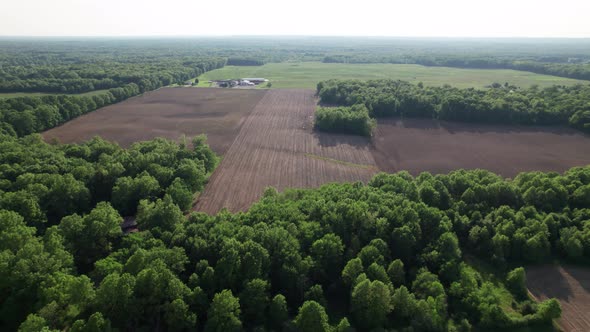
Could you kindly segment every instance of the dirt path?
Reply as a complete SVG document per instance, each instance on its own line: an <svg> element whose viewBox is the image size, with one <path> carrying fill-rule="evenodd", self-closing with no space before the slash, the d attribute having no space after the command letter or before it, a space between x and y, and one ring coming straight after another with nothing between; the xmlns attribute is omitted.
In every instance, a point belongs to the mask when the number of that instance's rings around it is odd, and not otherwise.
<svg viewBox="0 0 590 332"><path fill-rule="evenodd" d="M313 89L282 89L269 90L245 121L239 133L220 164L212 176L209 183L197 201L196 210L214 213L225 207L232 211L244 211L261 196L266 187L273 186L280 191L286 188L307 188L316 187L329 182L358 181L368 181L377 171L376 165L370 150L370 142L366 138L342 135L320 134L313 132L312 125L316 102Z"/></svg>

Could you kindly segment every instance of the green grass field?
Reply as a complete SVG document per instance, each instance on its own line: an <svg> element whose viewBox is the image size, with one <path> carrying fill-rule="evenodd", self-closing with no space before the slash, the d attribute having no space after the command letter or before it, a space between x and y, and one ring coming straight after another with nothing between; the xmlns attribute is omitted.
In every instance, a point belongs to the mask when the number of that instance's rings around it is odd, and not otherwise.
<svg viewBox="0 0 590 332"><path fill-rule="evenodd" d="M64 95L61 93L47 93L33 92L29 93L25 92L17 92L15 93L0 93L0 98L5 98L28 97L35 97L51 95ZM84 93L76 94L67 94L65 95L80 96L92 96L101 94L109 90L95 90L97 91L92 91Z"/></svg>
<svg viewBox="0 0 590 332"><path fill-rule="evenodd" d="M528 87L535 84L542 87L556 84L565 85L571 85L579 83L588 84L588 82L560 77L536 74L522 71L491 69L464 69L444 67L427 67L419 65L377 64L338 64L314 62L304 62L298 63L287 62L283 63L271 63L261 66L228 66L205 73L199 77L199 86L208 88L210 80L250 77L261 77L269 79L272 83L272 88L315 88L319 81L330 79L359 79L363 80L387 78L404 80L416 83L420 81L427 85L434 86L440 86L446 84L462 88L474 87L482 88L495 82L502 83L506 82L521 87Z"/></svg>

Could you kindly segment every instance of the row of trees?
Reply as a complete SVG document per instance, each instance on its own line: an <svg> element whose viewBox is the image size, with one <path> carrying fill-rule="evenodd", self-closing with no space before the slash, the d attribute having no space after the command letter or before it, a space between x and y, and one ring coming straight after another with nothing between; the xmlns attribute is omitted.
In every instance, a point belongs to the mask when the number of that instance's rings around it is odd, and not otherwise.
<svg viewBox="0 0 590 332"><path fill-rule="evenodd" d="M523 89L508 85L493 84L491 88L486 90L453 88L449 86L437 87L426 87L421 84L412 84L404 81L384 80L363 81L353 80L331 80L318 83L317 92L323 103L349 106L359 104L365 105L368 109L371 117L400 116L437 118L443 120L491 123L551 125L568 125L586 131L590 130L590 85L562 86L554 86L542 89L535 87Z"/></svg>
<svg viewBox="0 0 590 332"><path fill-rule="evenodd" d="M260 66L265 65L266 61L260 58L238 57L229 57L227 61L227 65L242 66Z"/></svg>
<svg viewBox="0 0 590 332"><path fill-rule="evenodd" d="M315 127L321 131L332 132L337 132L357 135L370 136L376 125L376 121L369 117L369 112L365 105L358 104L350 107L320 107L316 110L315 117Z"/></svg>
<svg viewBox="0 0 590 332"><path fill-rule="evenodd" d="M123 87L110 89L109 91L93 96L74 96L62 95L35 97L23 97L0 99L0 133L21 137L33 133L41 132L59 125L86 113L93 111L97 109L126 99L139 94L142 92L137 84L132 83Z"/></svg>
<svg viewBox="0 0 590 332"><path fill-rule="evenodd" d="M223 58L200 58L178 59L161 58L156 62L136 62L144 59L125 59L120 62L102 62L99 57L96 64L54 64L45 66L37 65L25 66L3 66L0 70L0 92L33 92L66 93L72 94L119 87L132 83L136 84L143 90L150 90L172 84L178 84L198 76L207 71L225 66L227 60Z"/></svg>
<svg viewBox="0 0 590 332"><path fill-rule="evenodd" d="M78 145L45 145L38 136L3 139L0 151L0 254L0 328L8 330L130 330L153 329L167 331L203 330L208 331L270 330L335 331L386 329L425 331L469 331L475 328L503 329L535 325L549 325L560 313L559 303L553 299L538 304L527 299L525 270L513 267L530 262L546 262L558 257L587 263L590 255L590 167L572 169L563 174L538 172L522 173L510 181L485 170L457 171L444 175L377 174L369 183L331 184L312 190L288 190L281 195L271 188L247 213L192 214L185 218L177 194L183 186L192 192L202 185L204 171L211 170L206 148L199 137L191 149L162 140L139 143L127 151L99 139ZM133 214L139 200L136 217L140 232L123 235L120 227L121 215ZM471 264L475 259L494 265L495 277ZM194 172L193 163L200 165L202 172ZM468 262L462 257L466 253L472 257Z"/></svg>

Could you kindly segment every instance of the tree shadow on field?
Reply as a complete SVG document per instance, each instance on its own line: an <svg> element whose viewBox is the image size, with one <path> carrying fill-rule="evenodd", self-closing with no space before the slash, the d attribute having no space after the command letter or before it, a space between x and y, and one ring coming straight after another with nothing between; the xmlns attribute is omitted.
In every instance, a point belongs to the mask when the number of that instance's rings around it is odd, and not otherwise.
<svg viewBox="0 0 590 332"><path fill-rule="evenodd" d="M571 277L577 281L586 292L590 292L590 270L587 266L567 265L562 265L562 267Z"/></svg>
<svg viewBox="0 0 590 332"><path fill-rule="evenodd" d="M564 275L559 271L559 265L545 265L543 266L529 266L525 268L527 276L527 286L533 295L537 297L542 296L549 298L556 298L560 300L567 300L573 296L572 290Z"/></svg>
<svg viewBox="0 0 590 332"><path fill-rule="evenodd" d="M506 134L521 133L549 133L557 135L575 135L584 136L590 139L590 134L585 133L576 129L563 126L547 125L548 126L536 125L512 125L471 122L447 121L425 118L390 117L392 118L382 118L378 119L379 126L389 126L412 129L425 130L435 130L437 129L446 131L452 134L465 132L472 133L502 133Z"/></svg>
<svg viewBox="0 0 590 332"><path fill-rule="evenodd" d="M360 136L329 133L321 132L314 130L313 134L319 143L320 147L334 147L340 145L349 145L355 148L359 149L363 149L371 147L371 142L369 138Z"/></svg>
<svg viewBox="0 0 590 332"><path fill-rule="evenodd" d="M427 118L389 117L387 118L379 118L377 121L379 125L384 125L396 127L415 129L427 130L436 129L440 129L441 125L438 120Z"/></svg>
<svg viewBox="0 0 590 332"><path fill-rule="evenodd" d="M563 135L575 135L584 136L590 138L590 135L584 133L575 129L562 126L547 126L533 125L529 126L525 125L509 125L493 124L471 123L440 121L440 127L451 133L457 133L464 132L485 134L486 133L514 134L541 133L548 133L562 136Z"/></svg>

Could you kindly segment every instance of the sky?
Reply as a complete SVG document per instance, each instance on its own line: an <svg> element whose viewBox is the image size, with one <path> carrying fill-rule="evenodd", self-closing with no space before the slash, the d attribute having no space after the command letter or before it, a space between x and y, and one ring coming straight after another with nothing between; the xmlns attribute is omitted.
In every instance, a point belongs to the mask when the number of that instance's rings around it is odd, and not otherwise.
<svg viewBox="0 0 590 332"><path fill-rule="evenodd" d="M0 0L0 36L216 36L239 35L302 35L349 36L446 37L590 37L590 0L403 0L356 0L295 0L289 1L271 0L40 0Z"/></svg>

